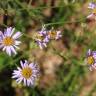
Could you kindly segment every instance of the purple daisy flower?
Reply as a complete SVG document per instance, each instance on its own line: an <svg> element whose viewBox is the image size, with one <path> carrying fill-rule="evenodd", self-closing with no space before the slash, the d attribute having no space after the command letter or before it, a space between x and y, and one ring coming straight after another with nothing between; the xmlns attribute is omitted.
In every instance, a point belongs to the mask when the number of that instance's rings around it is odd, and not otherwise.
<svg viewBox="0 0 96 96"><path fill-rule="evenodd" d="M17 54L16 50L14 49L18 48L18 45L22 42L17 40L21 35L21 32L17 32L14 34L13 35L15 28L9 27L5 30L5 32L4 33L0 32L0 48L2 48L4 52L5 50L6 52L10 57L12 53Z"/></svg>
<svg viewBox="0 0 96 96"><path fill-rule="evenodd" d="M62 37L61 31L57 31L53 29L52 29L48 31L48 38L57 40L58 39Z"/></svg>
<svg viewBox="0 0 96 96"><path fill-rule="evenodd" d="M21 61L20 60L21 66L22 67L18 67L16 68L18 69L13 71L13 75L12 78L15 78L17 83L19 84L20 83L23 81L25 86L33 86L38 82L36 82L40 75L39 67L34 63L28 63L28 62L26 59L24 63Z"/></svg>
<svg viewBox="0 0 96 96"><path fill-rule="evenodd" d="M41 32L40 30L36 35L35 33L36 37L35 35L35 41L36 41L40 48L41 49L43 49L45 46L46 48L49 41L48 34L47 36L47 31L43 25Z"/></svg>
<svg viewBox="0 0 96 96"><path fill-rule="evenodd" d="M91 71L93 70L91 69L96 69L96 51L92 51L89 49L87 53L86 60L87 65L88 64L90 72Z"/></svg>

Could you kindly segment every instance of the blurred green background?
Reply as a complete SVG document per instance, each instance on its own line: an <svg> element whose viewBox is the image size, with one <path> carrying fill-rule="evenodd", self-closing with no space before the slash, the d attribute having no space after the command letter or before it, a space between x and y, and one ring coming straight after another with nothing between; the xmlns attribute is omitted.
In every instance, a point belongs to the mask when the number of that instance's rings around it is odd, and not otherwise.
<svg viewBox="0 0 96 96"><path fill-rule="evenodd" d="M87 65L85 65L84 60L86 56L86 53L89 48L93 50L96 50L96 22L94 19L90 20L87 20L86 17L90 14L90 10L87 8L89 3L93 0L0 0L0 30L4 31L5 28L10 26L14 27L18 30L19 30L24 34L21 39L22 43L20 46L20 50L18 50L18 54L15 56L10 57L4 52L0 51L0 96L96 96L96 69L91 72L90 72ZM16 65L20 66L19 61L25 59L26 59L30 61L35 61L39 64L41 72L41 76L38 84L34 87L25 87L21 85L16 84L15 80L11 79L12 73L13 70L16 69ZM37 31L41 29L43 24L46 24L47 29L49 29L53 27L58 30L62 31L62 33L63 37L59 40L57 41L53 41L49 43L47 48L43 50L40 49L32 39L34 35ZM96 0L92 1L96 2Z"/></svg>

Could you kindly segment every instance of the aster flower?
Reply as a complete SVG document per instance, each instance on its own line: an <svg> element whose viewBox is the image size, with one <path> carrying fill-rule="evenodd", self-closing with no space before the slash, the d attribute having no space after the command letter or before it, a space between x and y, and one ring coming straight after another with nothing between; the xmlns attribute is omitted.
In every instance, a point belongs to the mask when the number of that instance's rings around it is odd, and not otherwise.
<svg viewBox="0 0 96 96"><path fill-rule="evenodd" d="M23 80L24 85L27 86L33 86L37 83L36 82L40 75L39 67L34 63L28 63L28 62L26 59L24 63L21 61L20 60L21 66L22 67L18 67L16 68L18 69L13 71L13 74L12 78L15 78L18 84L22 82Z"/></svg>
<svg viewBox="0 0 96 96"><path fill-rule="evenodd" d="M86 17L89 18L95 16L96 16L96 3L91 2L91 4L90 2L88 8L92 10L92 13Z"/></svg>
<svg viewBox="0 0 96 96"><path fill-rule="evenodd" d="M37 44L39 45L40 49L44 49L42 48L47 47L47 43L49 42L49 37L48 39L47 31L43 25L41 32L40 30L38 33L36 33L34 38Z"/></svg>
<svg viewBox="0 0 96 96"><path fill-rule="evenodd" d="M62 37L61 32L62 31L57 31L52 28L52 29L48 31L48 38L57 40L58 39Z"/></svg>
<svg viewBox="0 0 96 96"><path fill-rule="evenodd" d="M12 53L17 54L16 50L14 49L18 48L18 46L21 42L17 40L21 35L21 33L20 32L16 32L15 34L12 33L16 30L14 29L16 28L8 27L5 31L4 33L0 32L0 48L2 48L4 52L5 50L6 52L10 57Z"/></svg>
<svg viewBox="0 0 96 96"><path fill-rule="evenodd" d="M96 69L96 51L92 51L89 49L87 53L86 60L87 65L88 64L90 72L91 71L93 70L91 69Z"/></svg>

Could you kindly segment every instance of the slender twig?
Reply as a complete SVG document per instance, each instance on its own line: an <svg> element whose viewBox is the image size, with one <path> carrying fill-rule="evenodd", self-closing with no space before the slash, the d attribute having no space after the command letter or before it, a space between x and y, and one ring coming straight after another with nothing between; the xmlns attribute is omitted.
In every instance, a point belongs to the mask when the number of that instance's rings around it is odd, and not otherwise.
<svg viewBox="0 0 96 96"><path fill-rule="evenodd" d="M29 8L32 2L32 0L30 0L28 5L28 9Z"/></svg>
<svg viewBox="0 0 96 96"><path fill-rule="evenodd" d="M58 22L54 22L46 24L43 25L47 26L52 25L64 24L66 24L70 23L68 24L72 23L76 23L83 22L87 19L85 18L82 19L74 21L68 21Z"/></svg>

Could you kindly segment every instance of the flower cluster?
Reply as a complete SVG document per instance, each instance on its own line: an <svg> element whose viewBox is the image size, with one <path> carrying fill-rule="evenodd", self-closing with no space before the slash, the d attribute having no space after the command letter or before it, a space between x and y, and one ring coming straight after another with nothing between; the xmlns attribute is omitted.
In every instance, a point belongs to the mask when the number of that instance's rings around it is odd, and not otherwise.
<svg viewBox="0 0 96 96"><path fill-rule="evenodd" d="M49 42L49 39L47 35L47 32L44 26L41 31L40 30L37 34L36 33L34 38L36 42L39 46L41 50L42 49L45 47L47 47L47 43Z"/></svg>
<svg viewBox="0 0 96 96"><path fill-rule="evenodd" d="M17 81L16 79L17 83L21 83L23 81L25 86L33 86L37 83L36 82L40 75L39 68L35 63L29 63L27 62L29 61L25 60L24 64L23 61L20 61L21 67L22 68L18 67L16 68L18 69L13 71L13 76L11 77L17 79Z"/></svg>
<svg viewBox="0 0 96 96"><path fill-rule="evenodd" d="M5 33L1 32L0 33L0 49L1 47L3 51L7 51L6 52L10 57L12 53L17 54L16 49L15 51L16 47L18 50L18 46L21 42L17 40L21 35L21 33L19 32L15 32L17 33L13 34L15 30L16 29L11 27L7 28L4 32Z"/></svg>
<svg viewBox="0 0 96 96"><path fill-rule="evenodd" d="M51 40L56 40L62 37L61 32L62 31L57 31L52 28L51 30L46 30L45 26L43 26L41 30L41 31L38 32L35 36L35 40L39 46L41 50L42 49L45 47L47 47L48 42Z"/></svg>
<svg viewBox="0 0 96 96"><path fill-rule="evenodd" d="M96 51L92 51L89 49L86 56L86 62L88 65L90 71L92 71L92 69L96 69Z"/></svg>
<svg viewBox="0 0 96 96"><path fill-rule="evenodd" d="M86 17L89 18L95 16L96 16L96 3L91 2L91 4L90 2L88 8L92 10L91 14Z"/></svg>

